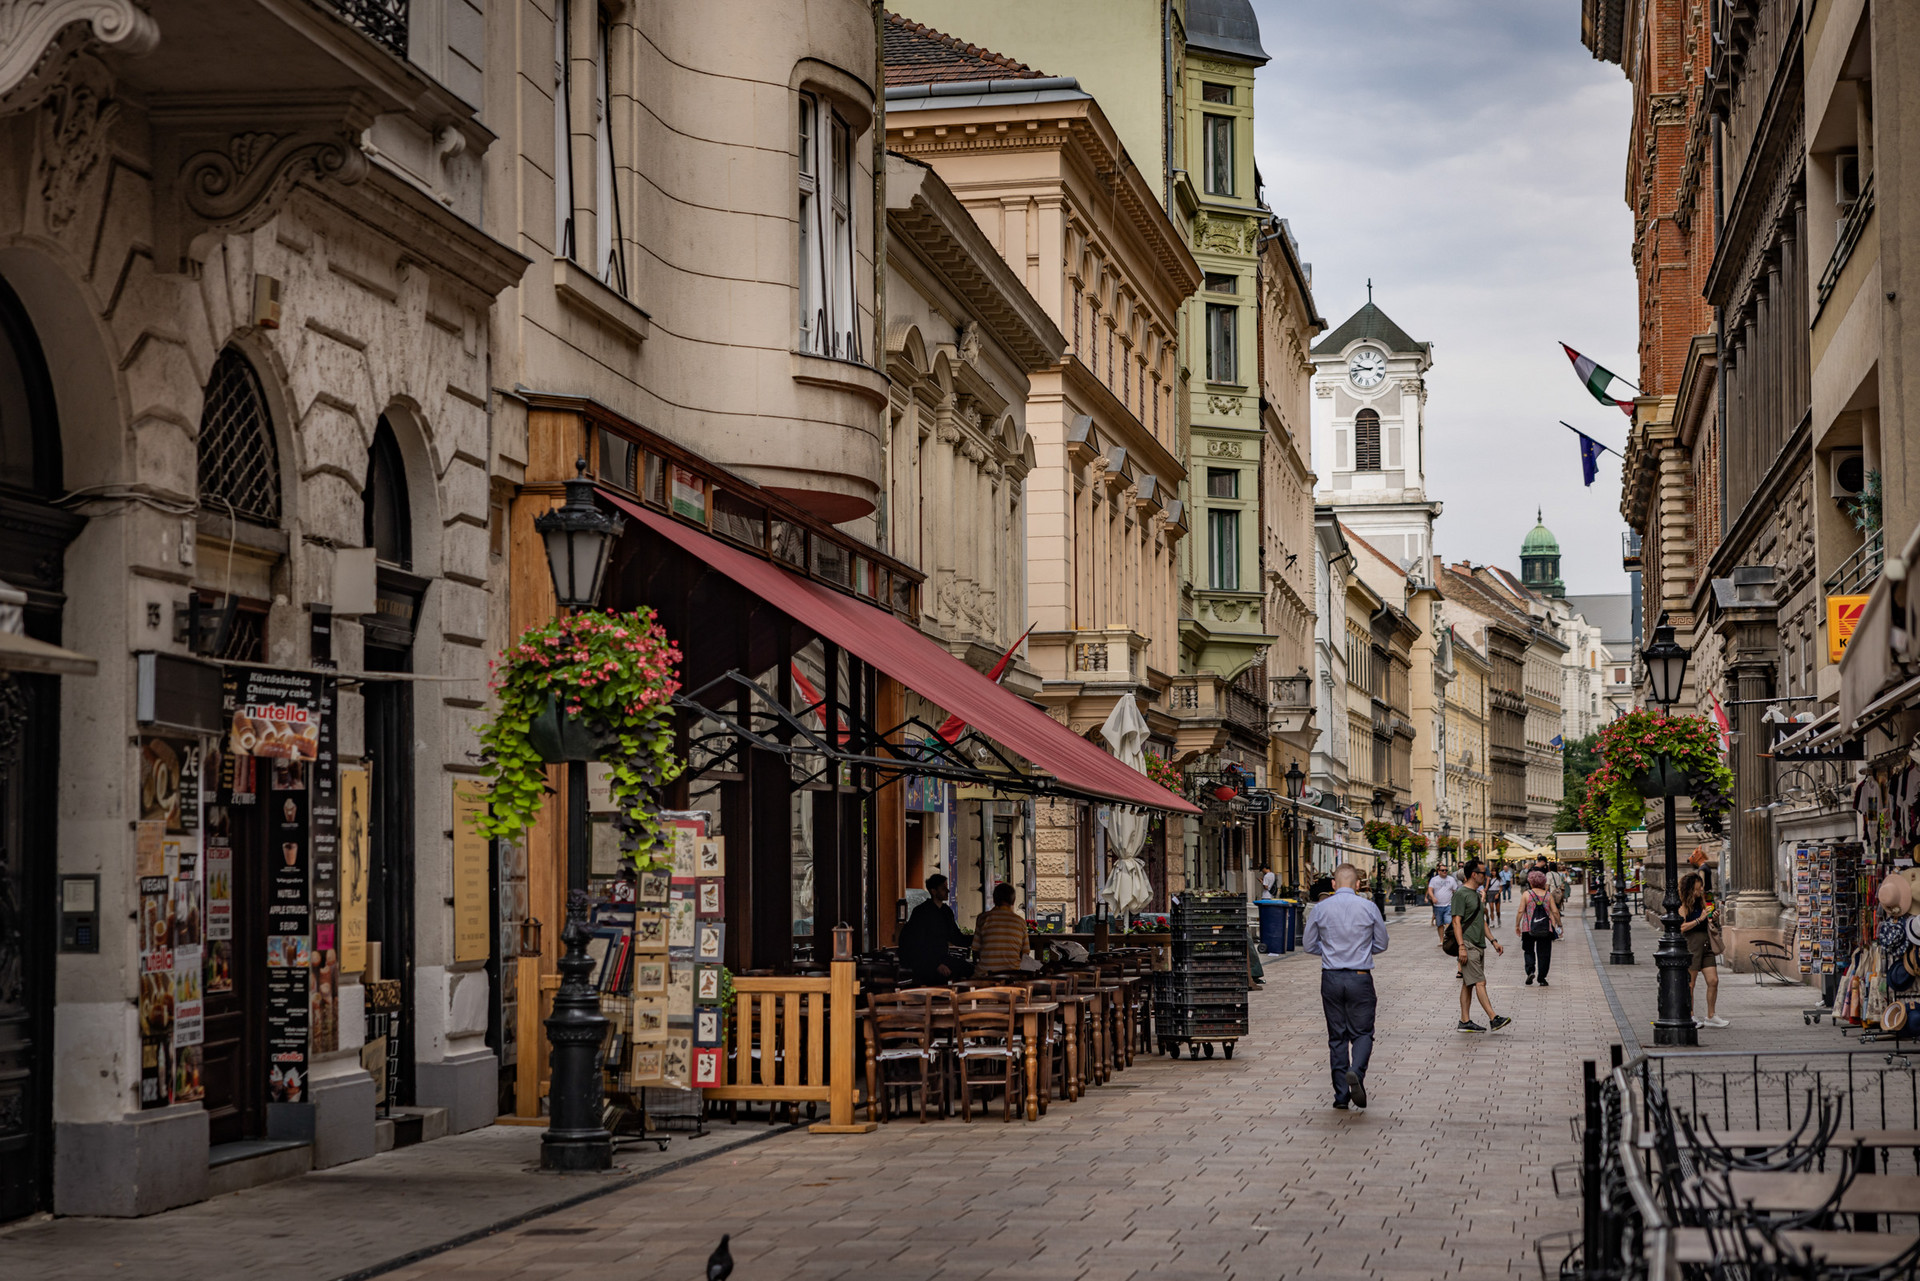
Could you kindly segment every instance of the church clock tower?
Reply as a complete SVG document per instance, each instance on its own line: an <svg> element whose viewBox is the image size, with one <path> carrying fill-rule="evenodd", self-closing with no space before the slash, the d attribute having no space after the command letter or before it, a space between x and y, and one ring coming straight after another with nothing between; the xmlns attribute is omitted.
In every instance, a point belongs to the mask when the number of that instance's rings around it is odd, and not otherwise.
<svg viewBox="0 0 1920 1281"><path fill-rule="evenodd" d="M1424 374L1432 364L1432 344L1413 339L1373 302L1369 283L1369 302L1312 348L1315 400L1331 402L1331 420L1316 432L1315 457L1330 461L1329 486L1317 495L1318 503L1333 507L1342 524L1424 583L1428 577L1433 549L1433 524L1443 508L1425 493Z"/></svg>

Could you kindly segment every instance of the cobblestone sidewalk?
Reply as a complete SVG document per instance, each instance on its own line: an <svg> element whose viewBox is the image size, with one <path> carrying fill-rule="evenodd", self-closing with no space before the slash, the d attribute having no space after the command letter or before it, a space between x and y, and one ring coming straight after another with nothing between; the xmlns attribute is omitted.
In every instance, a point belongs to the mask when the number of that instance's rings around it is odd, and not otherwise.
<svg viewBox="0 0 1920 1281"><path fill-rule="evenodd" d="M1578 1203L1553 1198L1551 1168L1577 1159L1567 1121L1579 1108L1580 1058L1601 1058L1618 1033L1589 955L1570 933L1549 990L1523 987L1517 946L1489 964L1496 1006L1517 1021L1503 1034L1458 1034L1453 964L1437 947L1423 911L1396 918L1377 978L1382 1000L1368 1112L1332 1112L1315 959L1300 953L1268 961L1266 986L1252 995L1253 1030L1232 1061L1144 1058L1110 1084L1030 1125L987 1120L889 1124L873 1135L830 1137L785 1132L534 1219L526 1216L589 1188L532 1173L538 1131L491 1129L139 1221L67 1220L24 1225L0 1236L0 1275L71 1279L171 1274L329 1281L387 1261L391 1279L698 1278L719 1235L730 1232L739 1281L856 1277L924 1281L934 1278L1417 1278L1537 1275L1535 1240L1578 1227ZM720 1127L715 1139L675 1145L666 1162L713 1144L764 1137L763 1126ZM409 1254L512 1218L509 1228L408 1263ZM624 1160L637 1171L658 1159L635 1153Z"/></svg>

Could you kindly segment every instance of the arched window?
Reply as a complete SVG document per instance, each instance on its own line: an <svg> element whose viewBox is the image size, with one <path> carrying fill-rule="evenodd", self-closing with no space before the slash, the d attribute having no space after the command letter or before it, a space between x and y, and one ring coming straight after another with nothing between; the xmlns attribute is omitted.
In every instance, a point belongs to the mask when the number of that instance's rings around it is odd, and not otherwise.
<svg viewBox="0 0 1920 1281"><path fill-rule="evenodd" d="M201 506L209 511L236 516L270 526L278 526L282 513L280 468L277 445L261 382L249 361L237 350L229 346L219 354L205 389L204 405L198 440L198 480Z"/></svg>
<svg viewBox="0 0 1920 1281"><path fill-rule="evenodd" d="M23 305L4 281L0 281L0 486L54 496L61 491L60 456L55 401L50 377L37 338Z"/></svg>
<svg viewBox="0 0 1920 1281"><path fill-rule="evenodd" d="M411 567L410 507L403 462L395 436L385 415L380 418L369 452L366 487L363 493L363 544L375 548L377 560L406 569Z"/></svg>
<svg viewBox="0 0 1920 1281"><path fill-rule="evenodd" d="M1379 415L1371 408L1359 410L1355 420L1355 443L1354 466L1357 471L1381 471L1381 432Z"/></svg>

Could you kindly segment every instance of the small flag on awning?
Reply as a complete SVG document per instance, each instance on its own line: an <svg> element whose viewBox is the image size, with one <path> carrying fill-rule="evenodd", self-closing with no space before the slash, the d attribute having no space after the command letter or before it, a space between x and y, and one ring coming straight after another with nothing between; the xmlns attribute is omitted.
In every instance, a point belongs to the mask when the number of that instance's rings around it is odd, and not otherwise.
<svg viewBox="0 0 1920 1281"><path fill-rule="evenodd" d="M1037 623L1031 625L1003 654L988 674L989 678L997 684L1001 682L1014 654L1035 628ZM957 715L950 715L937 731L939 737L949 743L956 742L967 729L967 722Z"/></svg>
<svg viewBox="0 0 1920 1281"><path fill-rule="evenodd" d="M1579 437L1583 475L1583 482L1586 487L1591 487L1597 476L1598 463L1601 453L1605 451L1605 446L1576 429L1576 433Z"/></svg>
<svg viewBox="0 0 1920 1281"><path fill-rule="evenodd" d="M1632 399L1622 400L1608 394L1613 382L1620 381L1631 390L1631 384L1627 384L1616 375L1562 342L1562 348L1572 363L1577 375L1599 403L1617 407L1630 416L1632 412Z"/></svg>

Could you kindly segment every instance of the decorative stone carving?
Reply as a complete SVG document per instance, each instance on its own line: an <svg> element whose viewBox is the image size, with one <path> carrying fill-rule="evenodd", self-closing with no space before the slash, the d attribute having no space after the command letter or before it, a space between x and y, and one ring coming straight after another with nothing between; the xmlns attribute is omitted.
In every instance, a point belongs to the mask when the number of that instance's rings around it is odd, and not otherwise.
<svg viewBox="0 0 1920 1281"><path fill-rule="evenodd" d="M1242 442L1238 440L1224 439L1210 439L1207 443L1207 453L1209 457L1238 459L1243 457Z"/></svg>
<svg viewBox="0 0 1920 1281"><path fill-rule="evenodd" d="M41 109L39 136L39 178L47 228L55 232L63 230L77 212L81 187L102 159L119 106L112 98L113 80L105 66L92 56L76 55L61 80L49 87Z"/></svg>
<svg viewBox="0 0 1920 1281"><path fill-rule="evenodd" d="M1195 219L1193 232L1195 247L1201 250L1222 253L1242 253L1251 251L1246 243L1248 238L1238 220L1231 222L1220 220L1203 214Z"/></svg>
<svg viewBox="0 0 1920 1281"><path fill-rule="evenodd" d="M970 321L963 326L958 339L957 347L961 360L969 366L977 366L981 356L981 337L978 323Z"/></svg>
<svg viewBox="0 0 1920 1281"><path fill-rule="evenodd" d="M1331 383L1322 382L1315 385L1314 390L1315 397L1321 399L1332 399L1334 395L1334 388Z"/></svg>
<svg viewBox="0 0 1920 1281"><path fill-rule="evenodd" d="M1243 407L1243 397L1230 395L1210 394L1207 401L1208 408L1214 414L1226 416L1239 416Z"/></svg>
<svg viewBox="0 0 1920 1281"><path fill-rule="evenodd" d="M134 0L0 0L0 114L8 114L37 105L57 78L69 57L95 42L127 57L152 52L160 38L157 24Z"/></svg>
<svg viewBox="0 0 1920 1281"><path fill-rule="evenodd" d="M1224 600L1213 600L1210 606L1212 614L1221 622L1230 623L1238 622L1243 612L1243 607L1239 602Z"/></svg>

